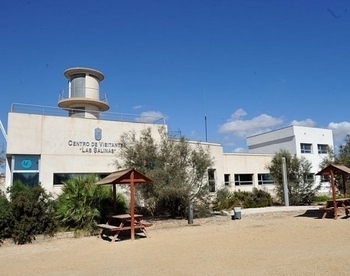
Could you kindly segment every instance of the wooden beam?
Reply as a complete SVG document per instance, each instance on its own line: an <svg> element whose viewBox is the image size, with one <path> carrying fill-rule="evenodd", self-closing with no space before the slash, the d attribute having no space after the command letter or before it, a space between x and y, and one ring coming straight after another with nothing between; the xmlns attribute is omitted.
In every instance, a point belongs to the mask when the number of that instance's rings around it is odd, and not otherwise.
<svg viewBox="0 0 350 276"><path fill-rule="evenodd" d="M117 209L116 205L117 207L116 202L116 184L111 185L113 186L113 214L115 215L117 214L117 210L115 209Z"/></svg>
<svg viewBox="0 0 350 276"><path fill-rule="evenodd" d="M337 219L337 209L336 196L335 191L334 174L332 168L330 171L331 180L332 194L333 201L334 213L334 219Z"/></svg>
<svg viewBox="0 0 350 276"><path fill-rule="evenodd" d="M131 225L131 240L133 241L135 238L135 220L134 215L135 197L135 188L134 175L134 171L131 172L130 183L130 207Z"/></svg>

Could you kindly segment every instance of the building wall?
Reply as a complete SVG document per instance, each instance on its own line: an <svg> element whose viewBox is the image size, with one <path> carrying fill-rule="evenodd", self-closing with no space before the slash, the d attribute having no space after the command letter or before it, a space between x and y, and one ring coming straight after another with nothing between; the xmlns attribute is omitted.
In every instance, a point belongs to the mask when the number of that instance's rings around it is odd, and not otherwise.
<svg viewBox="0 0 350 276"><path fill-rule="evenodd" d="M295 135L293 130L293 126L288 127L284 128L278 130L267 132L252 136L247 137L247 142L249 153L260 154L273 154L281 149L286 149L292 154L296 154Z"/></svg>
<svg viewBox="0 0 350 276"><path fill-rule="evenodd" d="M58 193L62 186L55 186L53 182L53 173L109 173L117 169L114 163L119 145L119 140L121 135L126 132L133 131L138 135L143 130L150 128L154 138L159 137L159 125L144 123L139 123L90 119L39 115L16 113L9 113L8 118L8 134L7 151L8 167L6 185L9 186L12 182L12 173L14 165L13 161L16 155L40 155L39 166L39 180L43 187L48 191ZM100 132L102 137L97 137Z"/></svg>
<svg viewBox="0 0 350 276"><path fill-rule="evenodd" d="M312 172L315 173L320 170L319 165L327 154L319 154L317 146L320 144L328 145L333 147L333 138L332 131L328 129L306 127L300 126L289 126L281 129L249 137L247 139L249 149L249 153L256 153L273 154L282 149L288 150L291 154L295 154L299 158L303 156L309 160L312 164ZM312 153L301 153L301 143L308 144L312 144Z"/></svg>
<svg viewBox="0 0 350 276"><path fill-rule="evenodd" d="M327 145L333 147L333 135L331 130L327 129L315 128L296 126L294 126L294 131L296 139L296 155L299 157L304 157L308 159L312 164L312 172L315 173L321 170L320 169L319 165L322 161L328 154L318 154L318 144L322 144ZM312 153L302 153L300 145L303 143L307 143L312 145Z"/></svg>
<svg viewBox="0 0 350 276"><path fill-rule="evenodd" d="M10 112L8 116L8 131L6 177L5 187L12 185L12 177L16 156L23 155L36 155L40 156L38 167L40 184L48 191L56 194L61 191L61 185L55 185L53 174L74 173L109 173L116 170L115 162L117 158L118 145L120 137L125 132L134 131L137 136L146 128L151 128L152 134L155 139L160 139L158 130L161 125L133 122L102 120L18 113ZM275 152L282 148L289 149L291 153L308 158L313 164L313 173L319 171L318 165L324 156L317 153L317 144L328 144L333 146L332 132L329 130L294 126L254 136L247 138L251 153L224 153L222 145L218 144L194 141L189 141L194 146L199 145L208 149L213 159L214 163L211 169L215 171L215 191L225 187L231 190L251 191L254 187L273 193L274 189L274 184L259 185L258 174L269 174L266 167L270 162ZM249 174L253 176L252 183L248 185L235 186L235 175L242 175ZM300 154L300 143L311 143L314 151L309 154ZM225 174L230 175L230 185L225 185Z"/></svg>
<svg viewBox="0 0 350 276"><path fill-rule="evenodd" d="M311 163L312 167L310 173L314 174L321 170L320 165L326 156L327 158L327 153L318 153L318 145L327 145L333 148L333 137L332 130L327 129L298 126L290 126L288 127L252 136L247 138L247 141L249 149L249 153L268 153L273 154L283 148L299 158L304 157ZM311 145L311 152L307 153L303 153L301 150L301 144L307 144ZM329 183L323 183L321 190L321 192L328 192L329 188ZM320 183L320 176L315 176L315 184Z"/></svg>
<svg viewBox="0 0 350 276"><path fill-rule="evenodd" d="M224 178L223 157L224 156L223 149L222 145L215 143L202 142L194 141L189 141L192 146L200 145L201 146L205 149L207 149L213 161L213 164L211 168L208 168L215 171L214 175L215 179L215 191L216 191L221 188L222 188Z"/></svg>
<svg viewBox="0 0 350 276"><path fill-rule="evenodd" d="M232 191L242 190L240 191L251 191L254 187L258 189L263 189L271 193L274 193L274 184L262 185L258 185L258 174L268 174L269 172L265 167L271 162L273 155L269 154L260 154L238 153L225 153L223 156L223 166L224 174L230 174L230 184L226 187ZM245 185L235 186L235 176L241 174L253 174L253 185ZM225 183L222 181L222 187L225 187Z"/></svg>

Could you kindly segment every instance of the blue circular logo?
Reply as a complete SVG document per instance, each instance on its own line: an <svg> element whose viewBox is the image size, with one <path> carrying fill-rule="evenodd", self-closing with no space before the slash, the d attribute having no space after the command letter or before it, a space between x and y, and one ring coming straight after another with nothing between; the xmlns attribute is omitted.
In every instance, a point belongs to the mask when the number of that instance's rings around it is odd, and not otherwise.
<svg viewBox="0 0 350 276"><path fill-rule="evenodd" d="M28 159L24 159L23 161L22 159L21 166L26 169L27 169L31 167L32 165L32 161Z"/></svg>

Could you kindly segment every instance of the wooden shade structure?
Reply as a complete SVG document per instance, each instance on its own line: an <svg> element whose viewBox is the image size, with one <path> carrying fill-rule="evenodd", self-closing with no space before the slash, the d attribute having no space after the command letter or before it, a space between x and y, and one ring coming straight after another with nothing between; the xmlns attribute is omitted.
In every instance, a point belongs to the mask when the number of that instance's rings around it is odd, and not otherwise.
<svg viewBox="0 0 350 276"><path fill-rule="evenodd" d="M335 180L335 176L340 176L342 177L343 191L343 197L345 198L347 197L346 184L346 178L350 173L350 168L347 167L343 165L340 165L330 164L315 175L323 175L330 176L331 187L332 191L332 195L334 211L334 217L337 218L337 212L336 193Z"/></svg>
<svg viewBox="0 0 350 276"><path fill-rule="evenodd" d="M126 184L130 185L130 205L129 210L130 208L131 224L131 239L134 240L135 236L135 230L134 225L135 221L134 217L135 197L135 184L144 183L152 183L153 180L142 174L133 168L125 169L113 172L106 177L95 183L97 185L113 185L113 211L116 215L116 184Z"/></svg>

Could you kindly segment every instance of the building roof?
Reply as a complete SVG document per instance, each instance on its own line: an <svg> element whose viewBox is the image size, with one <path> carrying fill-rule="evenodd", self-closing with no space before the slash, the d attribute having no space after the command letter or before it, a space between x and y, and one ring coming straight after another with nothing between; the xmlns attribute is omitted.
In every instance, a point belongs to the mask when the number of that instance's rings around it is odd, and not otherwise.
<svg viewBox="0 0 350 276"><path fill-rule="evenodd" d="M97 185L119 184L128 184L132 181L135 183L151 183L154 181L153 180L144 175L137 171L133 168L128 168L130 169L124 169L116 171L110 174L106 177L95 183ZM132 177L132 173L133 171L134 175Z"/></svg>
<svg viewBox="0 0 350 276"><path fill-rule="evenodd" d="M330 174L332 170L335 175L350 174L350 168L347 167L343 165L329 164L331 165L329 165L316 174L317 175L330 175Z"/></svg>

